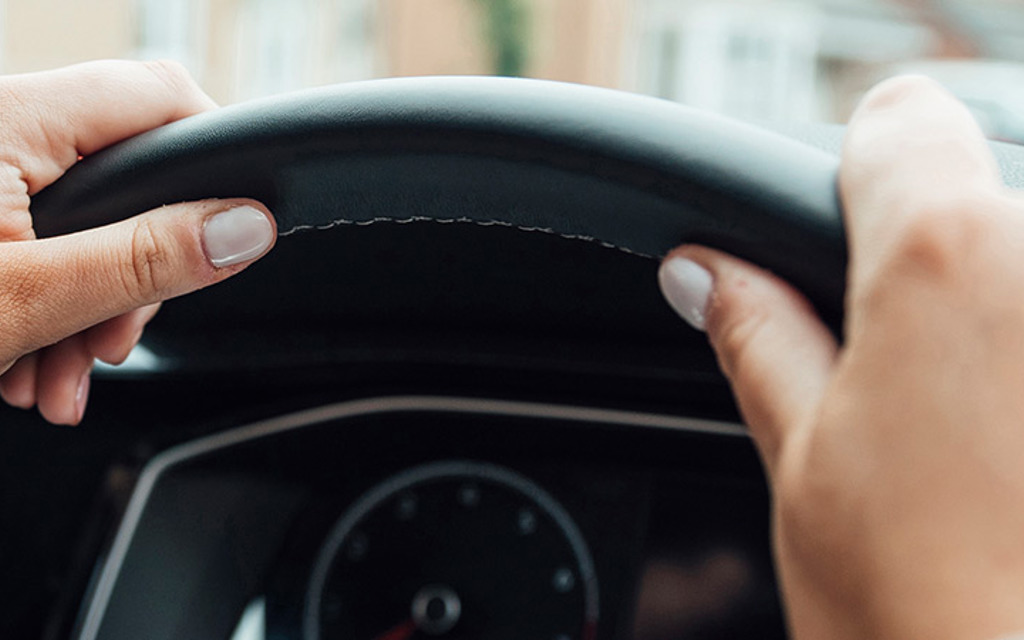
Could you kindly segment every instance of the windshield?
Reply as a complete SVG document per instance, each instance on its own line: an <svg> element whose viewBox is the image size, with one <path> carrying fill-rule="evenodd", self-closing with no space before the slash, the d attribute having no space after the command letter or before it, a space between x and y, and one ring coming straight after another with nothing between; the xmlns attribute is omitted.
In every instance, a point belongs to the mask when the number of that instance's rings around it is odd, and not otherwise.
<svg viewBox="0 0 1024 640"><path fill-rule="evenodd" d="M447 74L490 74L534 77L604 86L649 94L749 120L844 122L861 94L881 78L902 72L923 72L943 82L972 107L990 136L1024 141L1024 4L1016 0L819 0L815 1L631 0L105 0L78 3L67 0L6 0L1 18L0 65L6 73L37 70L94 58L173 58L185 64L214 98L224 104L311 86L380 77Z"/></svg>

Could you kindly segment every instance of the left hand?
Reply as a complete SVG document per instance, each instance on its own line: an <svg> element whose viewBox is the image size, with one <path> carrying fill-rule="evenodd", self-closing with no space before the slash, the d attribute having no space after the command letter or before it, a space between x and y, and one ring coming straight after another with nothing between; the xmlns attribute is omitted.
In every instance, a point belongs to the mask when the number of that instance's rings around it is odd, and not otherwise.
<svg viewBox="0 0 1024 640"><path fill-rule="evenodd" d="M161 300L216 282L241 270L273 245L273 219L255 203L220 201L166 207L125 223L51 240L35 240L30 205L31 197L53 182L81 158L136 134L217 107L178 63L148 63L109 61L84 64L42 73L0 77L0 373L0 395L9 404L27 409L37 404L43 417L52 423L75 424L81 420L88 395L90 374L95 358L114 365L123 361L139 340L146 323L155 315ZM243 255L229 265L211 258L206 224L216 214L233 207L243 213L234 217L234 230L260 235L256 255Z"/></svg>

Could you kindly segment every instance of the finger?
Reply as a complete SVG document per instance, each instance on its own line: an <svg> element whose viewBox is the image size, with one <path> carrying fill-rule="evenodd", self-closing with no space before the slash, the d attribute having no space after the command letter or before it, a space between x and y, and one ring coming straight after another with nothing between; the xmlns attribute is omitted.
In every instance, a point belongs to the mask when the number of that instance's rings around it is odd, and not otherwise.
<svg viewBox="0 0 1024 640"><path fill-rule="evenodd" d="M726 254L702 247L686 246L671 253L662 265L658 280L669 304L696 327L706 329L723 371L729 379L740 408L770 472L783 442L793 430L808 422L822 398L836 360L837 344L806 299L790 286L768 272Z"/></svg>
<svg viewBox="0 0 1024 640"><path fill-rule="evenodd" d="M921 219L946 211L979 209L970 201L1004 191L997 165L977 124L965 106L935 82L922 77L908 76L885 81L867 94L851 120L845 139L839 179L851 249L851 284L868 279L891 247L914 229Z"/></svg>
<svg viewBox="0 0 1024 640"><path fill-rule="evenodd" d="M24 409L31 409L36 403L36 373L38 356L33 352L22 357L8 370L0 376L0 396L9 405Z"/></svg>
<svg viewBox="0 0 1024 640"><path fill-rule="evenodd" d="M90 376L93 364L93 358L82 335L75 335L45 349L39 353L36 382L38 408L41 415L52 424L77 425L84 415L90 387Z"/></svg>
<svg viewBox="0 0 1024 640"><path fill-rule="evenodd" d="M164 207L115 224L70 235L28 242L0 244L0 281L11 284L0 289L0 316L6 320L0 332L0 361L9 361L116 316L213 284L239 272L271 249L277 235L273 219L263 206L249 200L213 200Z"/></svg>
<svg viewBox="0 0 1024 640"><path fill-rule="evenodd" d="M0 108L3 112L4 148L0 156L4 163L18 168L30 194L35 193L56 179L81 156L85 156L119 141L162 125L216 107L215 103L203 92L180 64L167 61L148 62L100 61L86 63L46 72L12 76L0 79Z"/></svg>
<svg viewBox="0 0 1024 640"><path fill-rule="evenodd" d="M28 197L54 181L82 156L163 124L213 108L217 105L198 87L180 64L164 61L150 62L98 61L51 71L0 78L0 241L33 239L34 235Z"/></svg>
<svg viewBox="0 0 1024 640"><path fill-rule="evenodd" d="M140 308L110 319L88 329L85 334L87 347L94 357L106 363L114 365L121 364L126 358L139 341L146 325L155 315L161 306L157 303Z"/></svg>

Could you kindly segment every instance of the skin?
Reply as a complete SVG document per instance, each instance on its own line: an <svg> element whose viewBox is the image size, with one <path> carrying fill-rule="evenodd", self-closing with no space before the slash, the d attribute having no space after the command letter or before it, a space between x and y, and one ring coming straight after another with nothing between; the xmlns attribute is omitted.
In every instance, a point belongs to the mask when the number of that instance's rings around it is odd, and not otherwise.
<svg viewBox="0 0 1024 640"><path fill-rule="evenodd" d="M0 77L0 283L0 314L5 319L0 330L0 395L9 404L26 409L36 406L48 422L73 425L82 420L88 395L88 381L94 358L116 365L127 357L162 301L213 284L242 271L252 260L222 268L213 267L203 251L203 224L212 215L242 205L253 206L272 218L263 206L250 200L219 200L170 205L106 227L51 239L36 240L29 208L32 196L61 176L77 160L123 139L217 106L177 63L104 61L41 73Z"/></svg>
<svg viewBox="0 0 1024 640"><path fill-rule="evenodd" d="M685 246L671 254L697 262L712 275L712 291L706 310L708 335L762 456L773 495L774 549L792 635L795 639L989 640L1024 629L1024 280L1024 197L1004 187L983 137L967 110L934 82L908 76L883 83L868 94L851 120L841 161L840 186L851 252L844 344L837 344L802 295L767 271L706 247Z"/></svg>

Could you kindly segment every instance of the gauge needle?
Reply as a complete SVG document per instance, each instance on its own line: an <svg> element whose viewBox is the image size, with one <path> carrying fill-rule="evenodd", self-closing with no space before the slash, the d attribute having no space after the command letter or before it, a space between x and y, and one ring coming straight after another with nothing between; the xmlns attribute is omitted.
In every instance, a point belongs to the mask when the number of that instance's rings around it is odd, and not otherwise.
<svg viewBox="0 0 1024 640"><path fill-rule="evenodd" d="M408 640L416 629L416 624L412 619L401 623L374 638L374 640Z"/></svg>

